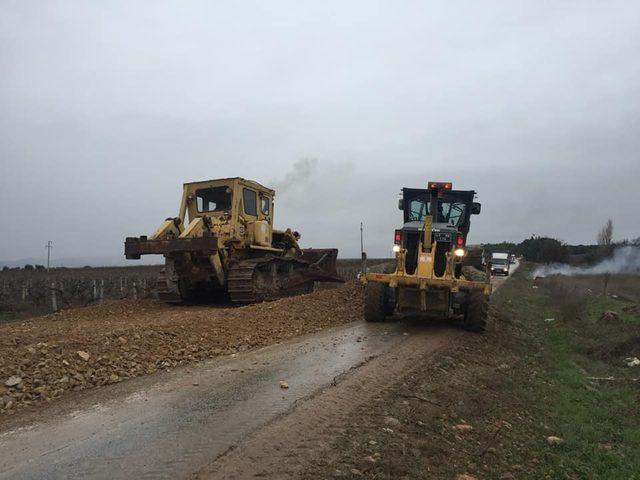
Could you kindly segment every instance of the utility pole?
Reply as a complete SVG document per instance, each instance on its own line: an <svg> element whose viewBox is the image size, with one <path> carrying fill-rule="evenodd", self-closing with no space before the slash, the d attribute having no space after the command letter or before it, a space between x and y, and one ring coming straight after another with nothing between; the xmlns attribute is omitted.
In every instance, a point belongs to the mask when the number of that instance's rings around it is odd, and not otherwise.
<svg viewBox="0 0 640 480"><path fill-rule="evenodd" d="M50 268L50 263L51 249L53 248L52 241L49 240L45 248L47 249L47 272L49 272Z"/></svg>
<svg viewBox="0 0 640 480"><path fill-rule="evenodd" d="M361 222L360 225L360 229L361 251L361 259L362 265L361 267L362 273L366 273L367 269L367 264L366 260L367 260L366 254L364 250L363 237L363 222Z"/></svg>

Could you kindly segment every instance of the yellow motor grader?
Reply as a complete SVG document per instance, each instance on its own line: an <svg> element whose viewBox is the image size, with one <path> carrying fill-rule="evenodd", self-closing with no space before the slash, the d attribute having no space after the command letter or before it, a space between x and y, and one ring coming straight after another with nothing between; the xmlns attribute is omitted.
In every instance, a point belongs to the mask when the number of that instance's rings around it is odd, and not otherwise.
<svg viewBox="0 0 640 480"><path fill-rule="evenodd" d="M470 225L470 216L480 213L481 205L474 201L475 191L453 190L451 182L429 182L427 189L403 188L398 208L403 211L404 226L395 231L393 248L396 260L394 271L390 273L366 273L360 277L365 286L365 299L364 316L367 321L381 321L395 312L418 313L441 318L463 317L465 326L470 330L483 331L486 325L489 297L491 292L490 275L484 275L485 281L472 280L470 271L466 276L464 267L480 261L479 256L469 254L466 243Z"/></svg>
<svg viewBox="0 0 640 480"><path fill-rule="evenodd" d="M342 282L336 271L337 249L300 249L298 242L300 235L290 229L282 231L273 229L274 191L255 182L241 178L226 178L184 184L180 210L177 217L166 219L150 237L127 237L125 243L125 255L127 259L138 259L145 254L162 254L165 258L165 267L158 278L157 289L159 298L168 302L190 302L226 299L236 303L249 303L275 299L280 297L311 292L315 281Z"/></svg>

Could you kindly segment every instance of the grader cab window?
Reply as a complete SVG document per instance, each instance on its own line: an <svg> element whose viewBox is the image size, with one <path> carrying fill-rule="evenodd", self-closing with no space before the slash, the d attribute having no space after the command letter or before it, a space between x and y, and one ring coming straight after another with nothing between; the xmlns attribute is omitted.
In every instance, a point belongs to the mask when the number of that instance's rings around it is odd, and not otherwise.
<svg viewBox="0 0 640 480"><path fill-rule="evenodd" d="M419 199L415 199L410 202L409 207L409 221L422 221L428 213L428 204L423 200Z"/></svg>
<svg viewBox="0 0 640 480"><path fill-rule="evenodd" d="M211 187L197 190L196 195L197 209L199 213L208 212L214 212L227 211L231 209L231 190L226 186L221 186L217 187Z"/></svg>
<svg viewBox="0 0 640 480"><path fill-rule="evenodd" d="M463 223L464 219L464 215L467 207L465 203L457 202L443 202L440 204L442 219L443 221L452 225L459 227Z"/></svg>
<svg viewBox="0 0 640 480"><path fill-rule="evenodd" d="M254 191L244 187L243 194L243 198L244 210L245 214L253 216L257 216L257 193Z"/></svg>
<svg viewBox="0 0 640 480"><path fill-rule="evenodd" d="M438 214L437 219L434 219L435 222L446 223L459 227L461 226L465 219L465 212L467 207L466 203L445 199L438 199ZM423 221L425 216L432 213L429 211L430 205L428 196L425 198L416 198L411 200L409 204L409 221Z"/></svg>

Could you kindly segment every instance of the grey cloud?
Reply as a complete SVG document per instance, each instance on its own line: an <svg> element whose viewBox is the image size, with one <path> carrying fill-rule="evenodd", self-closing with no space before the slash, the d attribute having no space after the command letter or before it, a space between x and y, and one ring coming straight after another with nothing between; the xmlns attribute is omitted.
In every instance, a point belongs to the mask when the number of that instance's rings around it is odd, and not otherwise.
<svg viewBox="0 0 640 480"><path fill-rule="evenodd" d="M388 254L392 232L401 219L395 203L401 186L422 186L429 180L452 180L456 187L476 190L484 212L473 220L472 241L520 240L532 234L552 235L573 243L591 243L600 225L610 216L614 220L616 238L639 236L638 203L640 132L640 6L632 2L292 2L42 2L0 1L0 222L0 260L38 255L47 239L54 240L58 257L97 255L119 257L124 236L151 232L162 219L177 212L181 182L237 175L277 187L301 159L318 159L303 183L291 177L293 188L278 191L275 217L278 226L298 228L307 246L338 246L347 257L359 254L359 221L365 222L367 249L372 256Z"/></svg>

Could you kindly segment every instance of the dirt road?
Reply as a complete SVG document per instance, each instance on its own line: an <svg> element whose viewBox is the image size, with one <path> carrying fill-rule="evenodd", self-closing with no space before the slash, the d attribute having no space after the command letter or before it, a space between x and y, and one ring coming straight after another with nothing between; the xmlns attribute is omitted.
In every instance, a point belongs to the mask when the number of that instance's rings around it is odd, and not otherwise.
<svg viewBox="0 0 640 480"><path fill-rule="evenodd" d="M37 413L18 415L5 421L0 436L0 478L49 478L183 478L189 476L204 478L244 478L255 474L272 475L274 471L295 473L300 466L295 460L290 447L319 450L323 443L338 433L342 418L359 405L376 400L378 394L395 383L400 375L427 362L434 352L465 334L459 330L406 320L381 324L351 323L293 339L257 350L236 353L197 364L76 394L73 402L59 402Z"/></svg>
<svg viewBox="0 0 640 480"><path fill-rule="evenodd" d="M179 369L167 374L133 380L86 395L71 406L60 406L42 413L25 423L24 419L0 435L0 478L176 478L192 473L227 450L248 434L289 409L299 400L309 396L322 387L330 384L340 375L376 356L381 355L418 334L424 338L426 333L403 323L374 325L355 323L244 354L207 362L195 367ZM289 388L282 388L279 381L286 381Z"/></svg>

